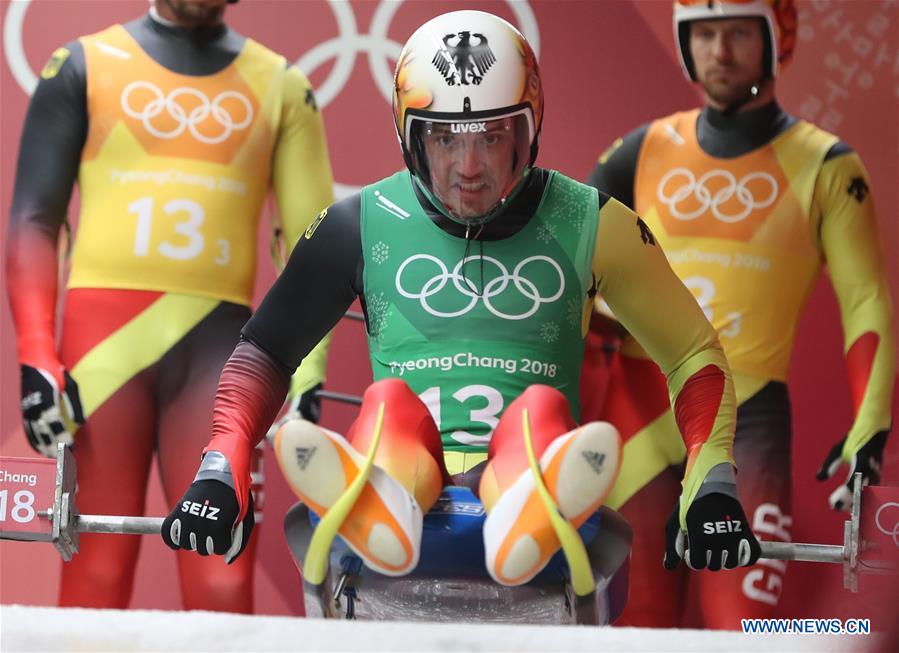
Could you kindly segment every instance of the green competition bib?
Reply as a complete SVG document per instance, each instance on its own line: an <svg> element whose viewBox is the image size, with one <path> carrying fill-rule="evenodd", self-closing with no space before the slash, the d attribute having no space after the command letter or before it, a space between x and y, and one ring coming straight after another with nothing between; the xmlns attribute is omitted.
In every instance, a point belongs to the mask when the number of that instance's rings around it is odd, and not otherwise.
<svg viewBox="0 0 899 653"><path fill-rule="evenodd" d="M432 222L417 201L409 172L402 172L363 189L361 228L364 263L365 302L369 320L369 347L374 380L395 376L405 381L425 402L439 427L446 451L485 451L503 409L530 385L543 384L556 388L568 398L574 418L579 415L579 380L586 328L592 306L592 264L599 208L597 191L553 171L535 215L519 233L499 241L470 241L449 235Z"/></svg>

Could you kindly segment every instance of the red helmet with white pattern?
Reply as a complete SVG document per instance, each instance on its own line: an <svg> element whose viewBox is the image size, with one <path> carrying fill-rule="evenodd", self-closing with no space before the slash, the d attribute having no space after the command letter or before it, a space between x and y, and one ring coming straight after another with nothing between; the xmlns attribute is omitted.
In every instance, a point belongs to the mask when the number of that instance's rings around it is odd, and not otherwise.
<svg viewBox="0 0 899 653"><path fill-rule="evenodd" d="M766 25L766 58L763 68L767 77L776 78L779 68L787 63L792 56L796 41L797 29L797 14L793 0L674 0L674 29L680 60L685 73L690 81L696 81L696 75L689 47L689 23L702 20L751 17L758 17L763 19Z"/></svg>

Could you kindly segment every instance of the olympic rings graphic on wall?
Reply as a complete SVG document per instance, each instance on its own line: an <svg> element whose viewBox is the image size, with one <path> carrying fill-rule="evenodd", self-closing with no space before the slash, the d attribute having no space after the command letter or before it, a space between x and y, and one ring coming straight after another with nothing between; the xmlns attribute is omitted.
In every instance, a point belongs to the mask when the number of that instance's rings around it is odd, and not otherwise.
<svg viewBox="0 0 899 653"><path fill-rule="evenodd" d="M339 36L329 39L312 48L298 59L297 65L307 76L330 59L337 59L329 76L316 90L316 97L320 107L325 107L342 92L352 72L358 53L364 53L368 56L369 69L376 86L387 102L391 101L394 62L399 56L403 45L387 37L389 28L396 11L402 6L402 1L381 0L374 13L369 34L359 34L356 19L351 5L343 0L328 0L338 26ZM536 18L528 2L506 1L515 16L522 33L531 45L535 53L539 55L540 36Z"/></svg>
<svg viewBox="0 0 899 653"><path fill-rule="evenodd" d="M319 106L324 107L340 94L348 82L358 54L363 52L368 56L371 75L385 100L390 101L393 73L393 63L399 56L402 46L387 36L393 17L402 4L402 0L380 0L372 18L371 31L367 34L359 33L355 14L350 3L345 0L327 0L338 26L339 35L314 46L297 60L298 67L307 75L331 59L337 59L333 69L325 81L315 90ZM10 70L21 88L30 96L36 87L38 79L25 56L23 41L24 20L32 0L19 0L9 4L3 27L4 51ZM539 56L540 36L536 17L528 2L505 0L515 17L519 28L532 47Z"/></svg>
<svg viewBox="0 0 899 653"><path fill-rule="evenodd" d="M879 531L891 538L899 548L899 503L895 502L886 502L879 507L874 518L875 524ZM887 521L885 516L882 523L881 518L882 514L888 508L894 508L894 518Z"/></svg>

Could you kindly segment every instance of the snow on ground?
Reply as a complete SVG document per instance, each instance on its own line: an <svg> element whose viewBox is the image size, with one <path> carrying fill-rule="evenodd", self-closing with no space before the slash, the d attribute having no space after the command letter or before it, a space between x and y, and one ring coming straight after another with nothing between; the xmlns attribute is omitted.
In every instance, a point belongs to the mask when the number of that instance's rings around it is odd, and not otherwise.
<svg viewBox="0 0 899 653"><path fill-rule="evenodd" d="M333 621L286 617L246 616L207 612L126 611L52 608L2 605L0 609L0 648L4 653L16 651L258 651L513 651L588 651L592 653L612 651L711 651L853 651L872 644L871 637L752 635L731 632L566 626L508 625Z"/></svg>

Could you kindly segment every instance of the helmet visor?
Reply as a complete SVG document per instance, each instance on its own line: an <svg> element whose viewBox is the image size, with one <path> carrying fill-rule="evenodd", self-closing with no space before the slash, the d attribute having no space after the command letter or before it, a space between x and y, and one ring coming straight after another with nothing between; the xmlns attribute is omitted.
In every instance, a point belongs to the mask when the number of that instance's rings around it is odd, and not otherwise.
<svg viewBox="0 0 899 653"><path fill-rule="evenodd" d="M461 221L474 221L488 216L503 204L519 183L529 162L531 135L529 112L519 111L508 115L479 120L442 120L430 118L414 118L409 126L412 165L415 173L450 216Z"/></svg>

